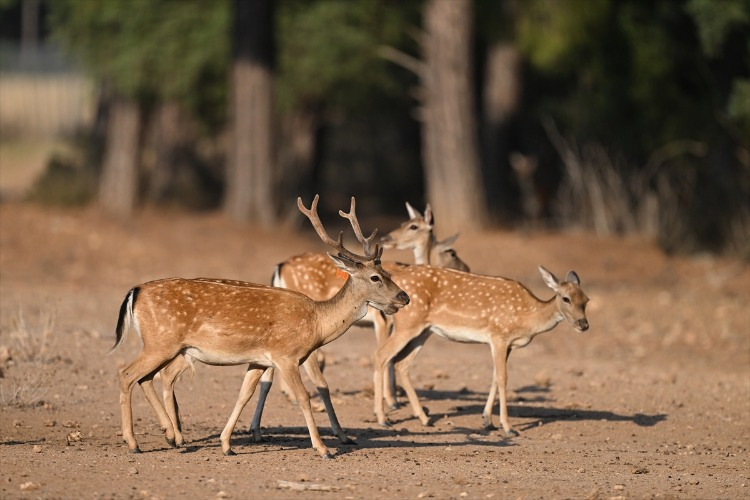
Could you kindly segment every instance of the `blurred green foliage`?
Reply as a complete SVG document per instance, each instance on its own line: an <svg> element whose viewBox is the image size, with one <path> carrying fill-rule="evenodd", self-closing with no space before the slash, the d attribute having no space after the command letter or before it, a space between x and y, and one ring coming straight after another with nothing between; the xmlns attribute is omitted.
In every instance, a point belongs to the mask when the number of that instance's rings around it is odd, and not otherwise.
<svg viewBox="0 0 750 500"><path fill-rule="evenodd" d="M476 0L477 38L488 43L499 40L515 44L524 53L523 100L513 131L514 140L542 158L540 169L554 170L553 161L559 162L540 124L550 117L566 135L580 144L601 144L621 170L635 172L653 167L654 155L689 140L706 146L701 157L683 151L659 160L685 186L679 198L687 217L684 226L698 233L697 239L718 241L717 230L727 213L745 213L748 204L747 153L750 147L750 0ZM313 111L324 128L339 130L321 141L321 163L342 171L358 164L361 171L372 170L371 164L398 165L398 172L381 172L396 182L411 165L415 170L419 139L413 132L416 77L378 55L384 45L418 58L422 1L285 0L276 3L275 22L277 76L276 95L280 112ZM149 104L173 98L178 101L212 132L221 131L227 118L230 53L231 0L55 0L48 3L53 35L86 62L92 73L122 94ZM484 51L477 50L475 64L481 77Z"/></svg>
<svg viewBox="0 0 750 500"><path fill-rule="evenodd" d="M415 3L398 4L393 2L342 2L337 0L313 1L292 0L279 3L277 12L278 62L279 77L277 90L281 108L285 111L324 104L327 109L338 112L363 111L378 106L377 94L396 95L404 91L389 70L390 64L377 54L382 45L403 45L406 22L410 17L418 19L419 10L413 8Z"/></svg>
<svg viewBox="0 0 750 500"><path fill-rule="evenodd" d="M743 126L742 82L750 66L750 32L747 28L750 3L746 0L634 0L626 1L604 0L531 0L520 4L518 42L532 66L532 78L537 78L539 86L532 98L539 114L548 114L561 121L563 128L579 139L597 140L636 163L643 163L654 150L671 141L688 138L712 141L725 134L724 123L716 119L716 114L728 114L737 126ZM745 147L750 146L750 140L745 136Z"/></svg>
<svg viewBox="0 0 750 500"><path fill-rule="evenodd" d="M229 58L229 0L155 0L151 1L101 0L58 0L50 3L50 20L55 38L86 63L87 68L97 77L111 86L119 94L146 102L177 100L213 129L222 121L226 113L227 88L226 83Z"/></svg>

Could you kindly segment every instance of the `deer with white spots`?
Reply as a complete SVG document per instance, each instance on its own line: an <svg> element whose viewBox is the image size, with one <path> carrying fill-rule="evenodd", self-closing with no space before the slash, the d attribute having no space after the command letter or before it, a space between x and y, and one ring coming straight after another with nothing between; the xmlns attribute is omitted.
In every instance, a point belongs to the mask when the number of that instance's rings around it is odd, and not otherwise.
<svg viewBox="0 0 750 500"><path fill-rule="evenodd" d="M299 367L313 351L343 335L353 323L365 315L368 305L392 315L410 302L407 294L396 285L380 265L381 247L370 248L375 233L365 239L356 217L354 197L348 214L340 210L340 215L348 219L365 252L362 256L344 248L341 233L337 241L330 238L317 215L318 196L307 210L298 198L298 206L311 222L320 238L338 253L328 257L349 277L333 298L323 301L315 301L298 292L256 284L225 280L175 278L149 282L132 288L121 305L115 348L121 343L129 330L135 330L142 338L143 348L135 359L120 370L120 400L122 423L122 436L131 452L140 451L133 430L131 398L135 382L139 383L166 430L167 442L174 443L176 423L167 414L153 387L153 376L173 360L183 356L212 365L248 365L238 399L221 436L222 451L227 455L233 454L230 443L231 434L242 410L252 395L261 376L268 367L278 368L298 400L314 447L323 458L332 458L330 452L321 439L312 414L309 398L300 378Z"/></svg>
<svg viewBox="0 0 750 500"><path fill-rule="evenodd" d="M407 202L406 207L410 218L397 228L381 238L382 248L412 249L416 263L449 268L468 272L469 268L452 247L459 234L439 242L433 233L434 223L431 207L427 204L424 216ZM335 294L342 285L346 275L342 277L330 260L324 254L314 253L306 253L291 258L277 265L274 272L272 285L298 291L316 300L324 300ZM316 352L302 365L315 384L333 427L339 424L331 403L328 387L319 385L315 381L322 380L322 369ZM250 429L256 441L260 441L262 436L260 428L265 401L273 382L273 369L268 369L261 379L258 401ZM384 342L388 334L388 326L379 312L369 307L367 314L357 324L364 325L374 325L378 346ZM393 378L387 373L386 378L386 398L390 405L395 407L395 388L391 382ZM393 262L384 262L383 267L390 273L403 266ZM169 406L171 396L165 393L165 400ZM289 395L290 391L282 384L282 390Z"/></svg>
<svg viewBox="0 0 750 500"><path fill-rule="evenodd" d="M411 403L413 413L425 426L431 423L420 403L408 375L409 365L432 333L456 342L489 344L494 365L493 384L483 414L485 425L491 426L495 392L499 389L500 421L506 435L518 435L509 424L506 398L507 360L511 351L528 345L535 336L552 329L563 320L569 322L576 331L583 332L589 327L585 311L588 298L581 288L578 275L573 271L569 272L565 281L561 282L550 272L540 265L539 270L546 285L554 291L555 296L546 301L539 300L521 283L509 279L485 276L426 266L411 266L393 272L392 277L410 296L410 305L391 318L394 330L384 344L379 347L374 357L374 411L380 424L385 426L389 425L383 406L383 374L388 363L393 360L402 385Z"/></svg>

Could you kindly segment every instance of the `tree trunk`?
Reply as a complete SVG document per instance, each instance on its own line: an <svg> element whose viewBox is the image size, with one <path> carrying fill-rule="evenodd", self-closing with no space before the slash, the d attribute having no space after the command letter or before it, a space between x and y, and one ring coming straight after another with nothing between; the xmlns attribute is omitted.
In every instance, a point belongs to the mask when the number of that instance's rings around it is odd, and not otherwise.
<svg viewBox="0 0 750 500"><path fill-rule="evenodd" d="M168 101L159 106L154 117L153 130L153 145L155 156L155 162L151 171L148 186L148 198L151 202L162 203L168 200L173 194L177 174L179 150L183 147L181 125L184 118L179 105L173 101Z"/></svg>
<svg viewBox="0 0 750 500"><path fill-rule="evenodd" d="M177 202L195 208L206 206L206 201L212 198L212 186L202 182L199 173L200 168L196 143L200 134L196 122L177 101L171 100L161 103L155 110L144 150L152 153L153 161L151 165L145 165L148 177L147 201L160 204Z"/></svg>
<svg viewBox="0 0 750 500"><path fill-rule="evenodd" d="M519 106L521 97L521 54L515 46L506 42L498 41L490 45L487 56L483 96L483 171L485 183L485 190L490 210L494 212L510 208L509 200L511 193L508 185L511 178L509 169L511 120Z"/></svg>
<svg viewBox="0 0 750 500"><path fill-rule="evenodd" d="M472 66L473 12L471 0L427 0L424 15L425 32L423 44L425 67L423 78L424 101L423 148L427 194L436 216L436 223L447 231L482 228L486 221L486 206L484 192L481 181L472 81L473 71Z"/></svg>
<svg viewBox="0 0 750 500"><path fill-rule="evenodd" d="M226 185L225 211L232 218L239 221L254 221L270 228L277 220L273 181L273 116L272 111L273 89L273 0L256 0L252 1L234 0L234 60L232 74L232 139Z"/></svg>
<svg viewBox="0 0 750 500"><path fill-rule="evenodd" d="M140 110L137 102L129 99L115 98L111 103L108 113L106 143L99 188L99 204L107 211L119 216L127 216L131 215L136 205L138 194L138 174L140 159L142 127Z"/></svg>
<svg viewBox="0 0 750 500"><path fill-rule="evenodd" d="M290 224L294 221L300 219L300 214L294 201L298 195L305 199L310 199L317 192L315 173L319 116L316 111L302 107L282 118L281 127L281 147L278 152L278 167L276 176L274 181L278 187L278 198L284 201L281 214L285 224Z"/></svg>

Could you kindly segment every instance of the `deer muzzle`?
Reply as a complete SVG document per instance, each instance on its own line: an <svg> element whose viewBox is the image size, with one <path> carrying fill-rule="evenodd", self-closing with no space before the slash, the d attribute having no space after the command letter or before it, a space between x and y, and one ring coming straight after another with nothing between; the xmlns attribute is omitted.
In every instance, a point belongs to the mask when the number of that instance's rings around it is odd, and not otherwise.
<svg viewBox="0 0 750 500"><path fill-rule="evenodd" d="M397 306L399 307L403 307L409 304L410 300L409 296L403 291L401 291L396 295L395 302L397 302Z"/></svg>

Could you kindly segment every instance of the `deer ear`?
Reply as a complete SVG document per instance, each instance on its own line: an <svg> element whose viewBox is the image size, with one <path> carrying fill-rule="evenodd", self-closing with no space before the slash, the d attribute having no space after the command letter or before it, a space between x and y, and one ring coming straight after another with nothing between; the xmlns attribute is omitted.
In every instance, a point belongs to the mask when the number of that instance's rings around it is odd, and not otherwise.
<svg viewBox="0 0 750 500"><path fill-rule="evenodd" d="M425 209L425 210L424 218L428 225L434 225L434 220L430 204L428 202Z"/></svg>
<svg viewBox="0 0 750 500"><path fill-rule="evenodd" d="M556 292L559 288L560 282L552 273L545 268L539 264L538 268L541 275L546 285Z"/></svg>
<svg viewBox="0 0 750 500"><path fill-rule="evenodd" d="M460 235L460 233L457 233L449 237L444 240L438 243L442 246L449 247L453 245Z"/></svg>
<svg viewBox="0 0 750 500"><path fill-rule="evenodd" d="M336 256L330 253L327 253L328 257L333 261L337 268L348 273L350 273L355 270L357 266L356 262L340 254Z"/></svg>
<svg viewBox="0 0 750 500"><path fill-rule="evenodd" d="M566 279L566 281L573 283L577 285L580 285L580 279L576 272L572 270L568 272Z"/></svg>
<svg viewBox="0 0 750 500"><path fill-rule="evenodd" d="M409 214L410 219L420 218L423 216L407 202L405 204L407 210Z"/></svg>

